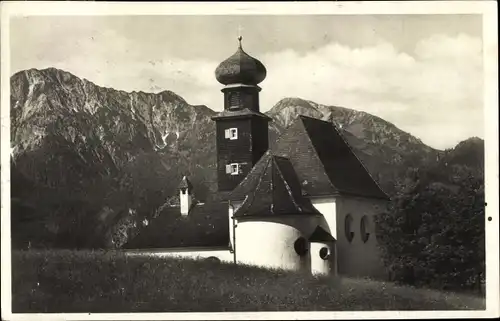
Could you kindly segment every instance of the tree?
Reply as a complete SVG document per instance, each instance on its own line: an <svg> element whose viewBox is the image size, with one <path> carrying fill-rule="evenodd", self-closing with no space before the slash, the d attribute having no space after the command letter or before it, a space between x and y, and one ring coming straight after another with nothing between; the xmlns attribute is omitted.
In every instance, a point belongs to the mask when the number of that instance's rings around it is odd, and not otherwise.
<svg viewBox="0 0 500 321"><path fill-rule="evenodd" d="M473 288L484 278L485 258L484 215L485 211L484 200L484 183L482 169L460 164L449 164L445 159L435 165L408 173L408 179L399 185L399 191L392 200L386 213L377 217L377 229L384 260L393 280L414 285L426 285L444 289Z"/></svg>

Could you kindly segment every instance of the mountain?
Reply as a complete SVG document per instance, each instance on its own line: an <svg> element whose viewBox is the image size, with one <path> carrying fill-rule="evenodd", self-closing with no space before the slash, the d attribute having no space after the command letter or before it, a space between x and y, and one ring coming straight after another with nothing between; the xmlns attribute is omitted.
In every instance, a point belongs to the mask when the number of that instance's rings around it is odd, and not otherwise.
<svg viewBox="0 0 500 321"><path fill-rule="evenodd" d="M285 128L300 114L329 121L335 124L343 134L345 138L352 147L357 156L364 164L375 179L387 193L393 194L396 180L403 176L408 168L418 167L425 163L435 161L441 152L426 145L420 140L398 128L393 124L373 115L364 112L336 106L328 106L297 98L284 98L266 113L275 120L275 126L280 129Z"/></svg>
<svg viewBox="0 0 500 321"><path fill-rule="evenodd" d="M201 200L215 190L215 125L211 118L216 113L205 106L190 105L181 97L169 90L158 93L127 92L101 87L62 70L51 68L42 70L32 69L16 73L11 77L12 233L14 247L39 246L58 247L96 247L119 246L122 238L127 238L144 216L155 215L171 197L175 198L177 185L183 175L188 175L194 186L195 197ZM419 140L390 123L370 114L336 106L327 106L296 98L284 98L266 113L275 120L270 126L271 146L298 113L331 121L339 127L356 154L383 189L391 195L395 192L396 182L401 180L409 169L439 159L443 153L427 146ZM467 144L462 159L475 151Z"/></svg>
<svg viewBox="0 0 500 321"><path fill-rule="evenodd" d="M484 187L484 140L476 137L472 137L457 144L454 148L448 149L441 153L439 159L435 163L429 164L425 167L420 168L420 180L429 182L435 186L435 183L441 184L445 184L449 187L466 183L470 180L481 180Z"/></svg>
<svg viewBox="0 0 500 321"><path fill-rule="evenodd" d="M65 245L68 237L74 238L74 246L86 245L87 233L94 233L96 226L108 227L124 213L150 211L164 203L166 195L173 195L176 190L176 184L184 174L189 174L195 186L195 193L202 197L207 194L208 188L215 180L213 146L215 126L209 117L216 114L205 106L192 106L173 92L165 91L157 94L138 92L129 93L99 86L63 71L50 68L43 70L33 69L17 73L11 77L11 132L12 166L16 181L30 182L12 190L12 198L19 200L15 207L29 213L34 206L40 228L51 234L61 235L61 231L68 231L67 235L60 238L60 244Z"/></svg>
<svg viewBox="0 0 500 321"><path fill-rule="evenodd" d="M468 139L463 141L458 144L452 149L446 150L444 154L441 158L443 162L444 161L453 164L458 164L470 167L484 168L484 155L485 151L484 146L484 140L480 138L476 137L472 137Z"/></svg>

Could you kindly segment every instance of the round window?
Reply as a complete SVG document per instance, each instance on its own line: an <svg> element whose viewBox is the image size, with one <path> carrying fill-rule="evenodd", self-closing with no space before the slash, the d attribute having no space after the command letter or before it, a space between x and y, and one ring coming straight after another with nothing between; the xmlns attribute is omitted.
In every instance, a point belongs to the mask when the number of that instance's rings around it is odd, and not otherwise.
<svg viewBox="0 0 500 321"><path fill-rule="evenodd" d="M306 238L301 237L297 239L294 244L294 248L296 252L299 256L303 256L307 254L308 250Z"/></svg>
<svg viewBox="0 0 500 321"><path fill-rule="evenodd" d="M369 231L369 223L368 218L367 216L363 216L361 220L360 229L361 235L363 242L367 243L370 234Z"/></svg>
<svg viewBox="0 0 500 321"><path fill-rule="evenodd" d="M330 257L330 250L326 247L322 247L319 252L319 255L321 259L326 260Z"/></svg>
<svg viewBox="0 0 500 321"><path fill-rule="evenodd" d="M353 219L351 215L349 214L347 214L345 220L345 234L348 241L351 242L354 237L354 233L352 230L352 225Z"/></svg>

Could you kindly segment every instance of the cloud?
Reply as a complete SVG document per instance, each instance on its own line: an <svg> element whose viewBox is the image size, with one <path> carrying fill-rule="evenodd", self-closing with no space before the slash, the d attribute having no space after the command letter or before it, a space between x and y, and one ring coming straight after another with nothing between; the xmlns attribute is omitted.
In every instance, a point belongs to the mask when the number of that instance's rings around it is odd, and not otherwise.
<svg viewBox="0 0 500 321"><path fill-rule="evenodd" d="M413 55L396 50L390 43L382 42L370 47L352 48L335 43L329 44L305 55L300 56L289 50L267 55L262 59L269 71L267 80L263 83L262 102L266 107L284 96L297 96L327 105L337 105L372 113L392 122L402 129L410 132L432 146L438 148L448 148L471 136L483 137L482 65L481 40L476 38L461 34L455 36L435 35L416 44Z"/></svg>
<svg viewBox="0 0 500 321"><path fill-rule="evenodd" d="M482 64L482 44L480 39L463 34L451 35L435 34L416 43L413 51L403 52L388 41L380 40L369 46L354 48L334 41L306 52L289 49L268 53L258 57L266 66L269 75L261 85L261 110L266 111L282 98L292 96L312 100L321 104L342 106L375 114L420 138L428 145L438 148L452 147L458 142L471 136L483 137ZM205 104L215 110L222 110L222 86L215 80L214 71L219 61L203 59L184 59L159 50L150 50L110 29L72 30L78 36L72 37L62 34L54 44L34 43L27 49L25 41L18 50L13 43L13 50L21 55L15 58L12 71L31 68L57 67L94 82L99 85L129 91L139 90L156 92L167 89L176 92L192 104Z"/></svg>

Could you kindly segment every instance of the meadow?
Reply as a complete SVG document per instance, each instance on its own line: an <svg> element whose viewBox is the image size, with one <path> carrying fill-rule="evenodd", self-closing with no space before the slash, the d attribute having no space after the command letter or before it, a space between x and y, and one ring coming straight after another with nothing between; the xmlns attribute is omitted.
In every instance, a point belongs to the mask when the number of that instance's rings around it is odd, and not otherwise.
<svg viewBox="0 0 500 321"><path fill-rule="evenodd" d="M129 257L119 252L87 251L12 251L13 313L67 313L160 312L212 312L235 311L353 311L414 310L478 310L485 309L484 297L403 286L368 279L320 277L315 277L298 273L221 263L205 260L191 260L143 256Z"/></svg>

